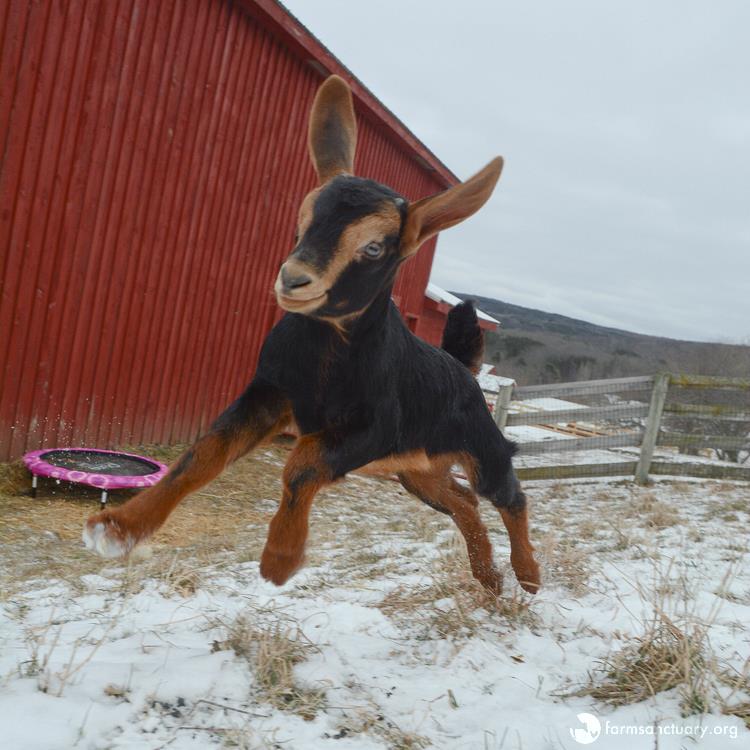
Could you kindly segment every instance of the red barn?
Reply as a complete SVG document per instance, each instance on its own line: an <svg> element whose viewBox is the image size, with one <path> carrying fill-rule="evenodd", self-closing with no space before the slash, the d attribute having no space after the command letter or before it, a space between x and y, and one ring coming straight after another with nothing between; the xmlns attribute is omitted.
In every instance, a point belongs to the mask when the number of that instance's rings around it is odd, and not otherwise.
<svg viewBox="0 0 750 750"><path fill-rule="evenodd" d="M306 119L316 88L326 75L336 72L351 82L360 126L357 173L385 182L413 200L455 184L457 178L306 29L273 0L107 0L52 2L8 0L0 17L0 210L0 356L5 365L0 376L0 459L15 458L31 448L86 443L103 447L129 443L191 441L251 378L262 341L278 315L271 291L273 277L290 249L298 201L315 183L306 153ZM436 311L424 295L436 246L432 240L401 270L394 296L412 330L436 341Z"/></svg>

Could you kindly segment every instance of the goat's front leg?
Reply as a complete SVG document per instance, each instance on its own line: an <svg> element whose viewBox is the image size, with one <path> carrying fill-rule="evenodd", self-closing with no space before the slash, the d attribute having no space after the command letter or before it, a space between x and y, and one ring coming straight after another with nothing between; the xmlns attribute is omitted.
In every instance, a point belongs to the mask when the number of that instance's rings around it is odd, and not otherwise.
<svg viewBox="0 0 750 750"><path fill-rule="evenodd" d="M200 438L170 469L167 475L157 484L138 494L122 506L96 514L87 521L83 534L85 545L105 557L118 557L126 554L138 543L149 537L159 528L182 499L219 475L227 465L252 449L260 442L278 433L289 419L291 412L288 400L280 390L270 384L255 380L246 390L214 423L207 434Z"/></svg>
<svg viewBox="0 0 750 750"><path fill-rule="evenodd" d="M309 515L313 500L319 489L332 481L333 473L324 456L324 446L319 434L301 436L293 450L283 471L283 493L280 505L270 524L267 541L261 557L260 570L261 576L279 586L285 583L302 564L309 526Z"/></svg>
<svg viewBox="0 0 750 750"><path fill-rule="evenodd" d="M283 475L283 496L278 510L271 522L267 541L261 558L260 573L266 579L280 585L287 581L302 564L308 532L309 513L316 493L324 486L384 455L378 436L392 434L391 423L382 419L383 412L378 412L382 420L364 429L350 432L344 437L334 437L322 432L303 436L297 442L286 464Z"/></svg>

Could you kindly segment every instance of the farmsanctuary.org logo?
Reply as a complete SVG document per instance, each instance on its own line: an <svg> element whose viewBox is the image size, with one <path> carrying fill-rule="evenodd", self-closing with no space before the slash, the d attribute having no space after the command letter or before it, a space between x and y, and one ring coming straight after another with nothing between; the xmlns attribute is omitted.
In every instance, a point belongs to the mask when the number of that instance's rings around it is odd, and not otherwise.
<svg viewBox="0 0 750 750"><path fill-rule="evenodd" d="M601 731L601 723L597 717L589 713L577 713L577 718L584 727L570 728L571 737L578 743L583 745L587 745L596 741L600 735Z"/></svg>

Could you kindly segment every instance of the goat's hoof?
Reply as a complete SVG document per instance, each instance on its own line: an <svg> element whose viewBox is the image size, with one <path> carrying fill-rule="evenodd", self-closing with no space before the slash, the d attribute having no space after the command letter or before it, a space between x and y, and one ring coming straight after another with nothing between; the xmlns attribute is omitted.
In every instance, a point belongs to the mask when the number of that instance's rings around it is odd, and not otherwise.
<svg viewBox="0 0 750 750"><path fill-rule="evenodd" d="M260 575L266 580L280 586L287 582L301 566L304 558L303 554L296 553L287 555L273 552L265 548L262 555L260 565Z"/></svg>
<svg viewBox="0 0 750 750"><path fill-rule="evenodd" d="M86 548L95 552L104 558L115 558L122 557L128 554L136 544L135 536L130 533L121 521L110 511L104 511L89 518L84 526L82 537Z"/></svg>
<svg viewBox="0 0 750 750"><path fill-rule="evenodd" d="M519 584L527 593L536 594L541 585L541 580L539 564L531 557L519 561L511 559L512 566Z"/></svg>

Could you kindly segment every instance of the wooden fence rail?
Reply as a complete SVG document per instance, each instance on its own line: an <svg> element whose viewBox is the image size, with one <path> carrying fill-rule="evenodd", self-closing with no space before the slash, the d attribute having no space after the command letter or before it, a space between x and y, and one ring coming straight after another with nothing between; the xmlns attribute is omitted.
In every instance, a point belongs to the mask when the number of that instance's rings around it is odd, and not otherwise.
<svg viewBox="0 0 750 750"><path fill-rule="evenodd" d="M523 442L518 444L521 453L526 455L534 454L566 452L588 450L592 449L592 437L572 438ZM618 434L595 438L596 448L604 450L617 447L638 446L642 441L642 431L630 433Z"/></svg>
<svg viewBox="0 0 750 750"><path fill-rule="evenodd" d="M750 379L700 376L685 374L660 373L656 375L528 386L502 385L496 396L494 410L495 420L501 428L525 427L550 430L550 439L531 440L521 438L520 455L537 456L595 450L605 451L626 447L639 447L637 460L632 460L632 455L613 456L613 462L576 463L518 467L517 472L521 479L556 479L610 476L633 476L638 483L647 483L650 475L665 475L750 480L750 465L740 462L750 457L750 398L746 404L711 403L710 391L750 393ZM654 457L656 449L666 447L695 451L705 448L733 452L739 463L701 463L689 460L669 461ZM567 399L571 397L588 397L598 403L555 409L541 401L523 404L533 399ZM704 430L687 433L671 428L675 420L684 427L684 420L713 426L718 434L709 434ZM702 403L686 403L667 399L683 391ZM554 433L567 432L571 436L554 438ZM637 391L643 394L638 401L631 398ZM626 393L630 396L620 404L621 393ZM600 432L594 428L606 423ZM704 399L695 395L705 393Z"/></svg>
<svg viewBox="0 0 750 750"><path fill-rule="evenodd" d="M635 377L570 382L566 383L516 387L513 392L517 399L523 399L550 396L554 397L588 394L599 392L621 392L643 390L654 382L654 376L639 376Z"/></svg>
<svg viewBox="0 0 750 750"><path fill-rule="evenodd" d="M524 412L508 414L506 421L506 426L557 423L569 420L574 420L585 416L587 422L594 418L616 419L646 416L648 412L648 405L644 404L640 406L619 405L552 411Z"/></svg>

